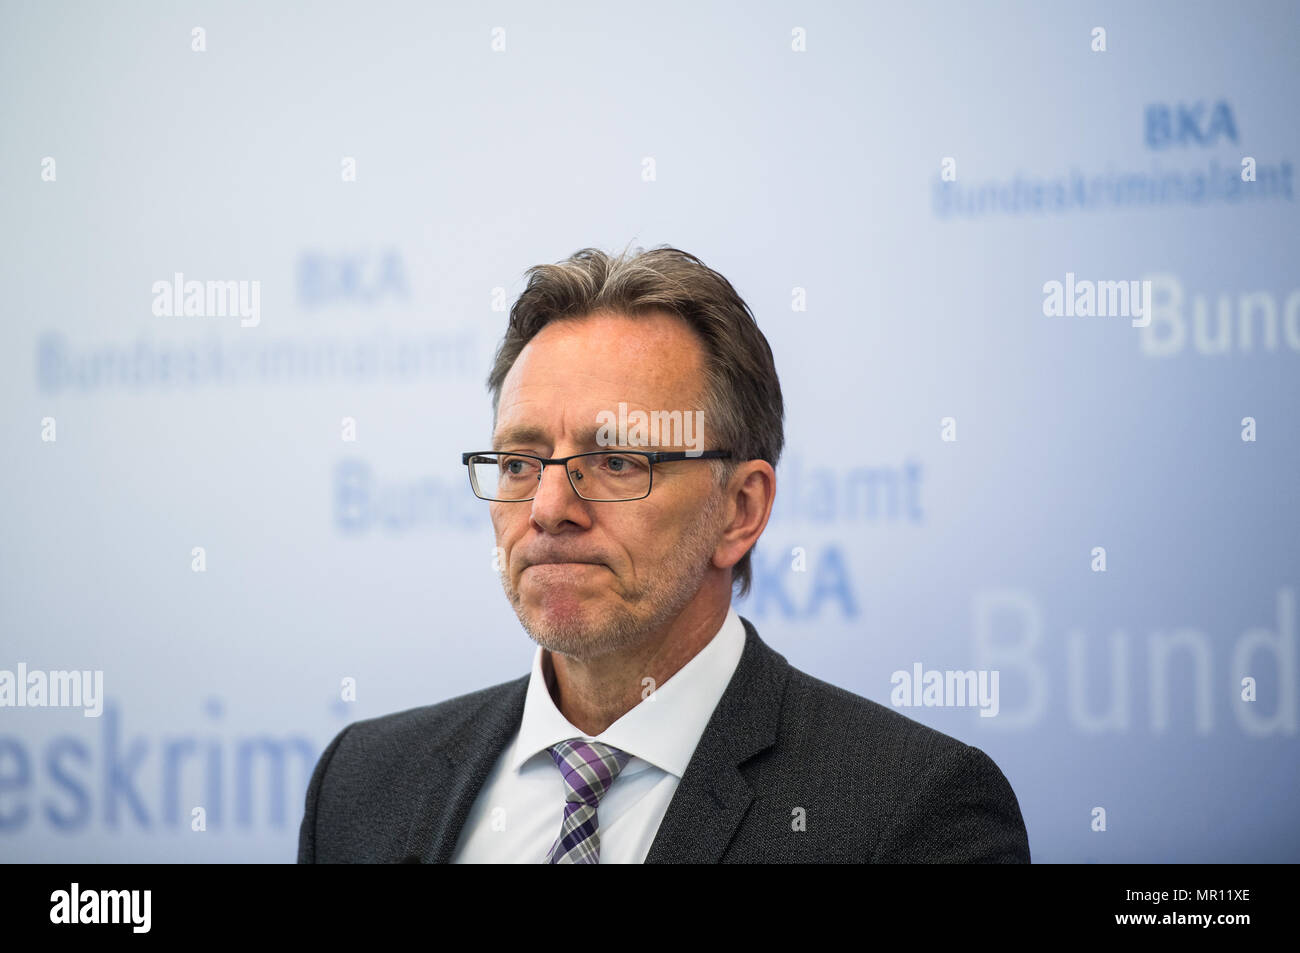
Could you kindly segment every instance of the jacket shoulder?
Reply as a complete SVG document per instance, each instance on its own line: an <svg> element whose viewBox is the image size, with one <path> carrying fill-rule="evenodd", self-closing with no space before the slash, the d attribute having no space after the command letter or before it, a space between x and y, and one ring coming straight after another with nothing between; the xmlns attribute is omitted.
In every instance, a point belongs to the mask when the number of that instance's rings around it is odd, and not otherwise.
<svg viewBox="0 0 1300 953"><path fill-rule="evenodd" d="M298 861L308 863L344 858L365 861L395 860L404 854L406 837L431 785L451 773L490 715L496 718L521 696L528 677L524 677L438 702L351 723L337 734L317 761L308 786L299 834Z"/></svg>
<svg viewBox="0 0 1300 953"><path fill-rule="evenodd" d="M512 692L520 687L520 678L438 702L353 722L340 733L349 735L349 744L375 743L382 744L417 736L428 739L431 733L436 737L455 738L457 728L472 720L485 709L500 705Z"/></svg>
<svg viewBox="0 0 1300 953"><path fill-rule="evenodd" d="M910 777L925 763L935 757L966 747L960 740L909 717L894 709L791 667L785 703L785 721L813 734L809 737L821 737L823 746L831 740L842 746L845 755L856 760L869 760L890 770L896 776Z"/></svg>
<svg viewBox="0 0 1300 953"><path fill-rule="evenodd" d="M823 821L838 832L847 850L843 859L879 862L929 862L1030 861L1027 837L1015 792L995 762L983 751L879 703L790 667L777 743L760 761L755 780L785 792L789 801L796 786L805 800L816 800Z"/></svg>

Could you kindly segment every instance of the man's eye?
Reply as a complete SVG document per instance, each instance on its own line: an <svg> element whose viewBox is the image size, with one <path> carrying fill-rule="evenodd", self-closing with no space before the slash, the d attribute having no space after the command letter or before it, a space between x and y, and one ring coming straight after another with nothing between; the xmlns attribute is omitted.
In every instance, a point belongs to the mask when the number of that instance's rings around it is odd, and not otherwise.
<svg viewBox="0 0 1300 953"><path fill-rule="evenodd" d="M503 474L510 476L526 476L531 470L535 469L534 464L528 460L517 458L501 460L500 465Z"/></svg>
<svg viewBox="0 0 1300 953"><path fill-rule="evenodd" d="M630 457L620 456L611 456L606 458L606 465L612 472L619 473L623 473L644 468L638 459Z"/></svg>

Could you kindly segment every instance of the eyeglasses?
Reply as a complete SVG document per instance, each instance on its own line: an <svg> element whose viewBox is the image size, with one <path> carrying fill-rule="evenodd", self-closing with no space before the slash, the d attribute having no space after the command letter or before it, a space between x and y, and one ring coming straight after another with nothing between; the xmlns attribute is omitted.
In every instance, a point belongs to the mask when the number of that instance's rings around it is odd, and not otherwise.
<svg viewBox="0 0 1300 953"><path fill-rule="evenodd" d="M581 499L596 502L617 502L639 500L648 496L653 486L653 464L674 461L731 458L731 451L636 451L619 449L587 452L560 458L548 459L529 454L497 451L465 452L461 460L468 467L471 486L477 498L497 502L525 502L535 498L546 465L563 465L573 489Z"/></svg>

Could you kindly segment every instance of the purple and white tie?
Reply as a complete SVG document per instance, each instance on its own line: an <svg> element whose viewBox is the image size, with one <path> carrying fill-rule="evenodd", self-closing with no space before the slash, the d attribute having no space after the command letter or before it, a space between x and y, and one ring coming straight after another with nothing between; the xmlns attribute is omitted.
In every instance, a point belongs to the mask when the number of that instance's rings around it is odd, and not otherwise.
<svg viewBox="0 0 1300 953"><path fill-rule="evenodd" d="M566 789L566 797L561 832L548 853L546 862L554 864L585 863L598 864L600 842L597 813L598 804L618 774L630 759L629 754L606 744L570 738L547 749L563 775Z"/></svg>

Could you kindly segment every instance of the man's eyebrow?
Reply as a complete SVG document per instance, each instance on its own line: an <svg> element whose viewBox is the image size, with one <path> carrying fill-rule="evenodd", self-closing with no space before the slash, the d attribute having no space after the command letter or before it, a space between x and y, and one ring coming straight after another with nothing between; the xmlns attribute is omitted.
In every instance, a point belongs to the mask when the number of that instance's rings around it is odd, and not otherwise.
<svg viewBox="0 0 1300 953"><path fill-rule="evenodd" d="M540 428L529 426L518 426L505 429L494 436L492 443L493 448L499 450L512 448L525 444L542 443L546 442L546 436Z"/></svg>

